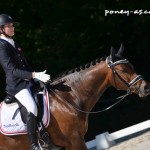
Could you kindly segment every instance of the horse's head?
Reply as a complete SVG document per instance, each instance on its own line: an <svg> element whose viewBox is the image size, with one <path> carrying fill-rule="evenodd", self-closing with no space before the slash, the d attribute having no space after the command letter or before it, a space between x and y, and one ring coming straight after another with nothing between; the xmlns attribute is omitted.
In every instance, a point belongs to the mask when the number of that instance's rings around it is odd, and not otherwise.
<svg viewBox="0 0 150 150"><path fill-rule="evenodd" d="M134 69L133 65L126 59L124 59L122 55L124 50L123 44L121 44L121 46L118 52L116 53L113 47L111 49L110 55L111 56L107 57L106 62L108 65L110 69L111 74L109 77L110 84L116 88L116 89L121 90L125 90L129 92L130 93L135 93L139 95L141 97L148 96L146 95L150 94L150 83L149 83L143 79L144 78L140 75L138 75Z"/></svg>

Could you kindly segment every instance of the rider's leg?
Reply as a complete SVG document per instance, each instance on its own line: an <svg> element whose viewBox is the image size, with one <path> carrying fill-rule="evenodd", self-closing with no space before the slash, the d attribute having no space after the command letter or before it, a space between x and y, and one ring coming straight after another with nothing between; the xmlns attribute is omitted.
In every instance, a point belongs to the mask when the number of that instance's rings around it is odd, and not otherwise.
<svg viewBox="0 0 150 150"><path fill-rule="evenodd" d="M25 107L26 107L27 111L28 111L27 120L26 125L27 123L27 129L28 133L31 146L31 150L40 150L40 149L37 143L37 136L36 132L37 128L36 121L37 123L37 107L35 102L32 96L30 89L26 88L28 89L24 89L17 93L15 96L20 103Z"/></svg>
<svg viewBox="0 0 150 150"><path fill-rule="evenodd" d="M37 118L33 113L29 112L27 116L27 132L28 130L29 139L31 146L31 150L39 150L39 147L37 143L37 136L36 132L37 128L36 129L37 125Z"/></svg>

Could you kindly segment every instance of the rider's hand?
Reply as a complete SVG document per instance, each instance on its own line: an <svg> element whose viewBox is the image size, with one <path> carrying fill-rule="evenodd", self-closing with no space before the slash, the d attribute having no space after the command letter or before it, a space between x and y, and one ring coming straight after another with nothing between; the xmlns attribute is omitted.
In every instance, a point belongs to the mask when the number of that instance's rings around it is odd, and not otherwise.
<svg viewBox="0 0 150 150"><path fill-rule="evenodd" d="M43 82L46 82L50 80L50 75L46 74L46 70L42 72L33 72L33 74L32 74L34 79L39 80Z"/></svg>

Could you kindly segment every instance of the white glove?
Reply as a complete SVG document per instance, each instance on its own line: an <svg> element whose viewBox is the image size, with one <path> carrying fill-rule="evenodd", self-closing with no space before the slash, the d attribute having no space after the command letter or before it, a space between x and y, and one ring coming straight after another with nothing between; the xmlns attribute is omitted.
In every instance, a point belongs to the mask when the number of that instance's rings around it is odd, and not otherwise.
<svg viewBox="0 0 150 150"><path fill-rule="evenodd" d="M45 83L46 82L50 80L50 75L44 73L46 73L46 70L42 72L34 72L34 77L33 78L37 80L39 80Z"/></svg>

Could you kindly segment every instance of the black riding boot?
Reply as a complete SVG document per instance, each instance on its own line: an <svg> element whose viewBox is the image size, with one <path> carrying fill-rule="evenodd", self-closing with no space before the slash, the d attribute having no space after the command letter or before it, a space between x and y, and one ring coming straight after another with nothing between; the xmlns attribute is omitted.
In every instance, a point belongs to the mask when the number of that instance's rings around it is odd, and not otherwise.
<svg viewBox="0 0 150 150"><path fill-rule="evenodd" d="M37 136L36 131L37 127L36 129L37 125L36 126L37 118L34 114L33 114L30 112L29 114L28 112L27 121L27 129L28 133L31 146L31 150L40 150L40 148L37 143Z"/></svg>

